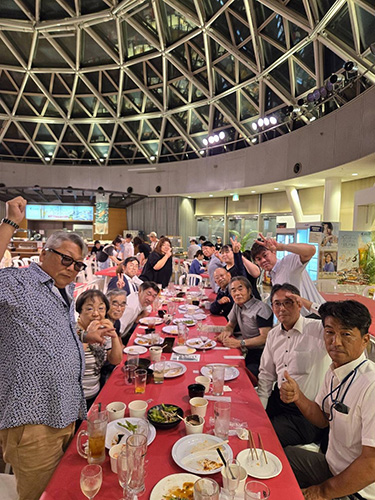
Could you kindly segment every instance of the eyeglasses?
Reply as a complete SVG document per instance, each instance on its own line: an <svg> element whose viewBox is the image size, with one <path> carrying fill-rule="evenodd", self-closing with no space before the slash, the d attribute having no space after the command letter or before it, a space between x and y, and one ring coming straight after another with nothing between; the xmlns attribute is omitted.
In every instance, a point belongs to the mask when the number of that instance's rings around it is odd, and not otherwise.
<svg viewBox="0 0 375 500"><path fill-rule="evenodd" d="M272 306L277 309L281 308L282 306L287 309L291 309L289 308L293 307L294 303L292 300L278 301L276 300L272 302Z"/></svg>
<svg viewBox="0 0 375 500"><path fill-rule="evenodd" d="M107 309L105 305L104 304L97 307L89 306L83 306L82 308L82 312L86 313L91 314L94 312L98 312L100 314L106 313L107 311Z"/></svg>
<svg viewBox="0 0 375 500"><path fill-rule="evenodd" d="M75 260L70 256L64 254L54 249L50 248L47 248L44 250L52 252L60 256L61 256L61 264L66 267L70 267L74 262L74 270L78 272L85 270L87 266L84 262Z"/></svg>

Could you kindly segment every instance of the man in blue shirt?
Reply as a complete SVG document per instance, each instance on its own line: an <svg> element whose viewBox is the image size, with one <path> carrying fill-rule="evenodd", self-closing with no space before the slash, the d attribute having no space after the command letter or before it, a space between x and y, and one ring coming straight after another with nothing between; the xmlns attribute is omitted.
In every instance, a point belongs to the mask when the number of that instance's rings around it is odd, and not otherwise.
<svg viewBox="0 0 375 500"><path fill-rule="evenodd" d="M231 280L231 275L229 271L222 267L218 267L214 272L214 277L215 281L219 288L215 301L211 302L210 310L211 314L216 315L220 315L225 316L228 320L228 316L232 308L234 302L229 289L229 284Z"/></svg>
<svg viewBox="0 0 375 500"><path fill-rule="evenodd" d="M85 401L81 384L84 370L84 360L82 342L104 342L104 335L115 336L105 328L100 331L88 328L89 332L83 332L78 336L75 323L73 301L74 280L79 272L85 268L83 259L87 252L86 246L78 234L62 232L53 233L40 255L40 265L33 263L26 269L7 268L0 271L0 445L6 462L11 464L16 477L19 500L35 500L39 499L72 437L76 420L86 416ZM7 217L0 223L0 259L14 232L25 216L26 201L19 196L7 203Z"/></svg>

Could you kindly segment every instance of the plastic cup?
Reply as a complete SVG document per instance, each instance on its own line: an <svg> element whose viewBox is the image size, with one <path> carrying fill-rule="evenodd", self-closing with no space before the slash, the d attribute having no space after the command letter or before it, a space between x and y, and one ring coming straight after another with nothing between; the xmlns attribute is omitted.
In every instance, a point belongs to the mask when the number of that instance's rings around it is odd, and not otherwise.
<svg viewBox="0 0 375 500"><path fill-rule="evenodd" d="M213 383L212 394L216 396L219 396L223 394L224 383L225 377L225 366L221 365L214 365L212 371L212 381Z"/></svg>
<svg viewBox="0 0 375 500"><path fill-rule="evenodd" d="M206 394L209 390L210 386L210 378L205 376L198 376L195 378L195 382L204 386L205 388L205 392Z"/></svg>
<svg viewBox="0 0 375 500"><path fill-rule="evenodd" d="M134 381L135 391L136 394L141 394L145 393L146 389L147 375L147 370L143 369L137 369L135 372L135 377Z"/></svg>
<svg viewBox="0 0 375 500"><path fill-rule="evenodd" d="M139 418L144 418L148 405L149 404L145 401L139 400L135 400L131 402L130 402L128 406L129 410L129 415L130 417Z"/></svg>
<svg viewBox="0 0 375 500"><path fill-rule="evenodd" d="M158 346L151 346L149 349L150 358L152 363L159 361L161 361L160 360L162 353L162 347Z"/></svg>
<svg viewBox="0 0 375 500"><path fill-rule="evenodd" d="M270 490L268 486L263 483L259 481L249 481L245 486L245 500L265 500L269 499L270 494Z"/></svg>
<svg viewBox="0 0 375 500"><path fill-rule="evenodd" d="M224 440L228 438L230 422L231 404L228 402L219 401L214 403L214 434L218 437Z"/></svg>
<svg viewBox="0 0 375 500"><path fill-rule="evenodd" d="M134 384L135 372L137 370L137 366L133 364L129 365L125 365L123 369L124 373L124 379L125 385L132 385Z"/></svg>
<svg viewBox="0 0 375 500"><path fill-rule="evenodd" d="M191 399L190 398L189 405L190 403L190 408L192 415L197 415L203 417L205 417L207 409L208 403L208 401L202 397L195 397Z"/></svg>
<svg viewBox="0 0 375 500"><path fill-rule="evenodd" d="M189 398L199 397L203 398L205 391L205 386L201 384L197 383L195 384L190 384L188 387Z"/></svg>
<svg viewBox="0 0 375 500"><path fill-rule="evenodd" d="M108 411L108 417L109 421L111 421L119 419L124 417L126 406L126 404L122 402L112 402L106 406L106 410Z"/></svg>
<svg viewBox="0 0 375 500"><path fill-rule="evenodd" d="M197 419L191 419L192 416L190 416L186 417L185 422L186 434L188 435L192 434L203 433L204 423L205 425L205 420L203 417L196 415L193 416Z"/></svg>
<svg viewBox="0 0 375 500"><path fill-rule="evenodd" d="M153 366L154 374L153 372L154 379L154 383L157 384L161 384L164 382L165 362L166 359L165 356L161 356L159 361L154 363Z"/></svg>

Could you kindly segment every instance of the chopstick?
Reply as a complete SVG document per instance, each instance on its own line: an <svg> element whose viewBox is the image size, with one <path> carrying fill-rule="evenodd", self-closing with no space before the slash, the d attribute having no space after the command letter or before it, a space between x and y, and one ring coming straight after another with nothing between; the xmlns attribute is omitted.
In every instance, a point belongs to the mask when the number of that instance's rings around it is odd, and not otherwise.
<svg viewBox="0 0 375 500"><path fill-rule="evenodd" d="M258 437L259 441L262 451L266 464L268 464L267 456L266 455L263 444L261 436L259 432L258 433Z"/></svg>
<svg viewBox="0 0 375 500"><path fill-rule="evenodd" d="M191 453L192 455L197 454L208 451L209 450L220 447L221 446L226 443L228 443L228 440L224 440L218 443L214 443L214 444L209 446L206 448L199 450L196 451Z"/></svg>
<svg viewBox="0 0 375 500"><path fill-rule="evenodd" d="M227 467L227 463L219 447L215 449L216 450L220 457L223 463L224 467ZM233 472L230 467L228 469L233 480L235 480L235 478Z"/></svg>
<svg viewBox="0 0 375 500"><path fill-rule="evenodd" d="M248 431L249 447L251 452L252 458L253 461L254 459L253 450L255 453L256 459L259 460L259 458L257 452L257 451L253 437L252 432L249 428Z"/></svg>

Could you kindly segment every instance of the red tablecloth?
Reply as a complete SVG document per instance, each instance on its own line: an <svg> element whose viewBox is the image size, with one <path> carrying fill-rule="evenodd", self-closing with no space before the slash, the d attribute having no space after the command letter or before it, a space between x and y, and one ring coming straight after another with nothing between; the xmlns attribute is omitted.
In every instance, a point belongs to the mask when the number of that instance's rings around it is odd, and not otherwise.
<svg viewBox="0 0 375 500"><path fill-rule="evenodd" d="M116 270L117 266L113 266L103 270L97 271L95 273L96 276L115 277L116 275Z"/></svg>
<svg viewBox="0 0 375 500"><path fill-rule="evenodd" d="M283 469L280 475L274 478L265 480L271 491L271 500L302 500L303 497L281 446L245 370L244 360L227 359L223 356L240 355L237 349L227 350L214 349L201 354L200 363L186 362L187 372L181 376L165 380L162 385L148 384L144 395L134 395L134 387L125 385L121 366L117 367L97 398L104 406L113 401L123 401L128 405L131 400L138 399L151 400L148 407L162 402L177 404L185 411L189 409L188 385L194 382L200 368L208 362L222 362L238 366L240 373L239 378L227 383L233 391L224 394L232 397L231 418L243 422L254 432L260 432L265 448L279 457L283 465ZM158 430L155 440L149 447L147 455L146 474L146 491L141 498L148 499L152 489L159 480L170 474L185 472L175 464L171 456L171 450L174 443L186 434L182 422L178 427L170 430ZM88 463L76 452L76 438L71 444L59 465L40 500L82 500L83 496L80 490L79 479L81 469ZM103 484L95 499L100 500L119 500L122 492L116 475L111 472L108 454L103 466ZM235 457L243 449L247 448L246 441L241 440L236 436L229 436L229 442ZM219 325L225 324L224 318L209 316L204 323ZM206 418L207 424L213 413L213 402L209 402ZM189 333L189 338L196 336L196 328L192 327ZM211 476L221 484L221 473ZM210 431L210 426L206 424L205 432ZM160 331L163 325L156 327Z"/></svg>
<svg viewBox="0 0 375 500"><path fill-rule="evenodd" d="M361 303L367 307L370 313L372 318L372 322L369 329L370 334L375 337L375 301L367 297L353 293L320 293L326 301L338 301L351 300L355 300Z"/></svg>

